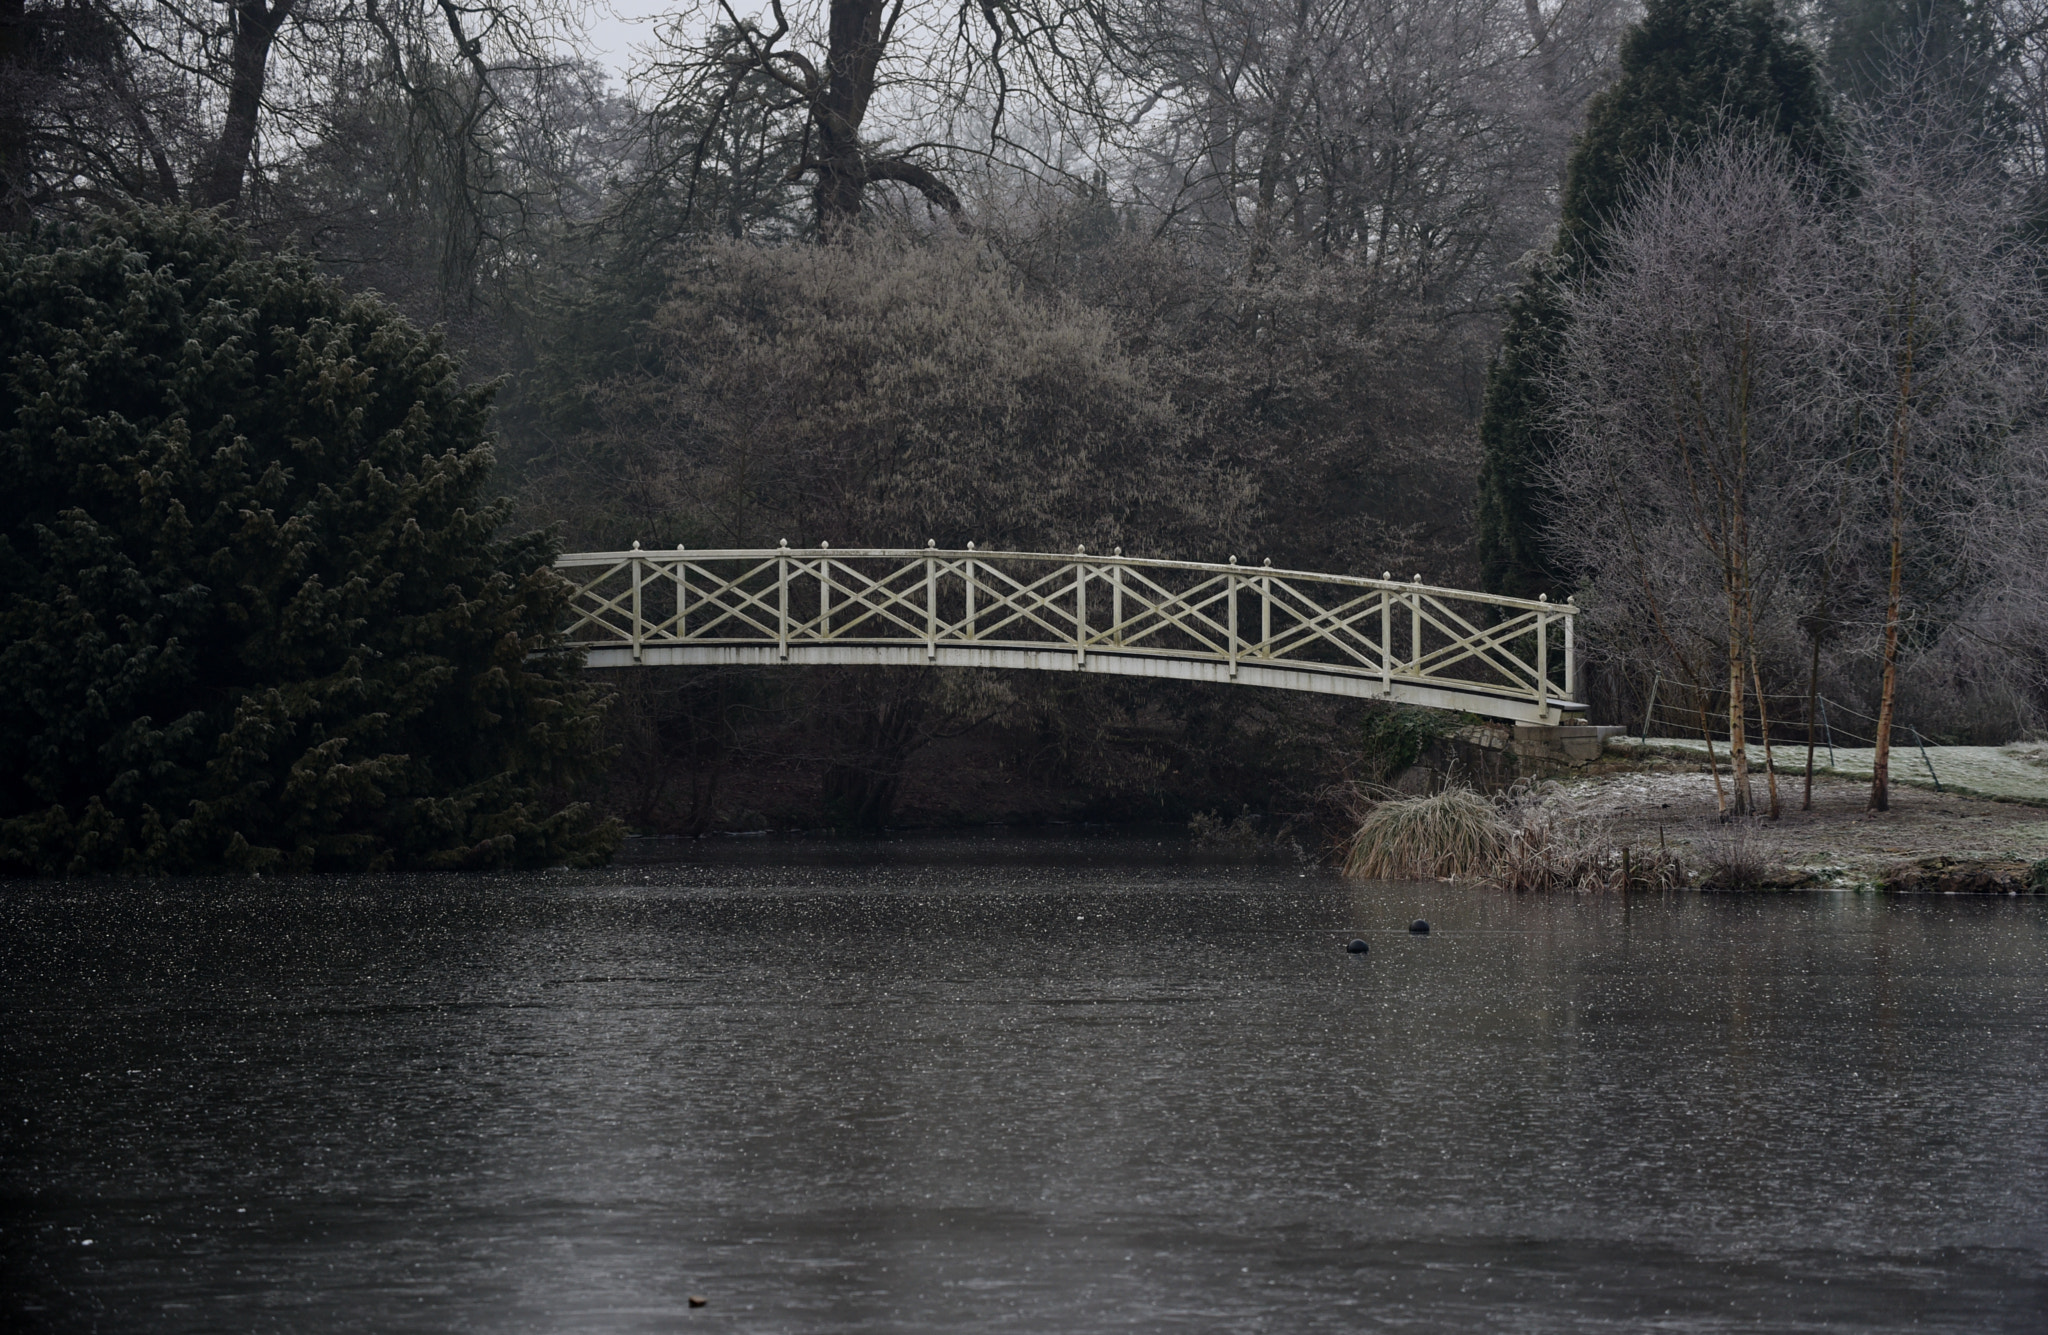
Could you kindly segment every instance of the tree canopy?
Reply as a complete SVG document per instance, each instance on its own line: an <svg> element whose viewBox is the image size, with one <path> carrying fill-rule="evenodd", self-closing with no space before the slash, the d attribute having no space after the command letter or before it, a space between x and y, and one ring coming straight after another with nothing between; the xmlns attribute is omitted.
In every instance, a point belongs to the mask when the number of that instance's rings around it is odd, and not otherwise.
<svg viewBox="0 0 2048 1335"><path fill-rule="evenodd" d="M1532 272L1511 304L1501 352L1489 373L1480 427L1483 456L1477 535L1482 578L1491 591L1530 596L1559 582L1538 544L1546 522L1536 476L1555 447L1544 386L1567 320L1557 287L1600 261L1604 229L1636 175L1672 151L1717 130L1751 124L1782 138L1797 158L1819 162L1830 156L1837 133L1815 53L1798 37L1773 0L1654 0L1621 44L1619 77L1588 106L1587 124L1568 163L1557 239L1548 260Z"/></svg>
<svg viewBox="0 0 2048 1335"><path fill-rule="evenodd" d="M615 830L558 792L593 757L602 701L558 643L567 587L553 574L546 535L504 536L505 506L486 502L488 389L466 387L443 345L374 299L351 296L296 254L262 254L206 215L139 211L78 226L40 228L0 241L0 457L10 484L0 496L0 755L0 865L11 871L328 869L526 865L603 856Z"/></svg>

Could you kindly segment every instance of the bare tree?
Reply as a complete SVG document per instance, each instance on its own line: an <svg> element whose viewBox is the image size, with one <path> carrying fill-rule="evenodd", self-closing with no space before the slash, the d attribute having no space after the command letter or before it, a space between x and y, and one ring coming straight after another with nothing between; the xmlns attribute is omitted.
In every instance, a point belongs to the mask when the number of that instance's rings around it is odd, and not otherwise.
<svg viewBox="0 0 2048 1335"><path fill-rule="evenodd" d="M666 52L651 71L671 88L670 96L707 110L702 132L708 141L730 116L761 100L771 119L786 117L794 157L790 177L811 180L816 224L821 236L838 237L863 213L871 188L893 182L913 190L934 208L960 221L965 209L948 167L963 154L1057 168L1014 130L1074 118L1103 131L1114 120L1105 91L1144 39L1115 0L984 0L980 3L912 0L767 0L766 8L744 13L732 0L694 0L660 34Z"/></svg>
<svg viewBox="0 0 2048 1335"><path fill-rule="evenodd" d="M0 8L0 58L13 28L16 68L26 63L33 77L14 89L1 148L17 210L59 207L68 199L102 203L139 198L248 211L248 194L329 134L331 110L367 82L392 91L411 105L420 130L483 155L506 110L498 95L503 79L568 64L565 42L579 23L575 0L516 5L493 0L69 0L62 4L15 5L19 19Z"/></svg>
<svg viewBox="0 0 2048 1335"><path fill-rule="evenodd" d="M1571 124L1606 63L1623 6L1603 0L1575 0L1551 10L1502 0L1154 0L1146 21L1160 33L1149 79L1156 100L1140 127L1144 164L1132 181L1161 224L1247 232L1255 256L1286 238L1409 283L1447 289L1475 272L1489 285L1544 229Z"/></svg>
<svg viewBox="0 0 2048 1335"><path fill-rule="evenodd" d="M2040 256L2023 238L2018 200L1990 155L1956 153L1957 127L1940 106L1874 120L1867 128L1861 189L1849 212L1847 261L1858 280L1851 321L1858 352L1866 540L1879 679L1871 810L1888 809L1889 755L1902 666L1919 657L1964 654L1984 672L2018 668L2029 656L2008 634L2040 601L2023 593L2039 574L2020 575L2012 563L2038 551L2048 503L2025 488L2036 472L2043 361Z"/></svg>
<svg viewBox="0 0 2048 1335"><path fill-rule="evenodd" d="M1724 699L1732 768L1731 816L1751 813L1745 698L1762 683L1763 640L1783 637L1785 592L1811 560L1816 523L1840 489L1829 486L1845 413L1848 361L1840 330L1840 263L1817 188L1775 146L1741 138L1716 141L1689 158L1674 160L1638 191L1609 233L1610 261L1569 294L1573 317L1556 386L1563 444L1548 478L1569 518L1550 534L1558 550L1587 577L1590 618L1616 652L1640 652L1666 671Z"/></svg>

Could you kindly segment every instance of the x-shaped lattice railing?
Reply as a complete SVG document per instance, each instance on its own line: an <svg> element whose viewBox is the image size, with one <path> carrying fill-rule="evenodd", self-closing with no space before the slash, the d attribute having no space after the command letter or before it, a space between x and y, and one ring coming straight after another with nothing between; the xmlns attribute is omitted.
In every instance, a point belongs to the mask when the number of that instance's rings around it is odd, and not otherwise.
<svg viewBox="0 0 2048 1335"><path fill-rule="evenodd" d="M635 663L652 647L664 662L696 661L679 650L771 648L780 660L817 661L814 650L885 652L921 645L928 661L962 647L1028 654L1057 649L1083 666L1092 653L1123 661L1120 671L1148 671L1145 662L1209 663L1233 679L1250 666L1262 683L1313 689L1319 677L1377 681L1384 694L1433 690L1462 707L1498 699L1515 718L1576 708L1575 607L1396 581L1239 565L1041 553L783 547L770 550L634 551L563 555L557 569L574 584L568 642L591 651L629 651ZM1552 673L1552 641L1558 641L1561 679Z"/></svg>

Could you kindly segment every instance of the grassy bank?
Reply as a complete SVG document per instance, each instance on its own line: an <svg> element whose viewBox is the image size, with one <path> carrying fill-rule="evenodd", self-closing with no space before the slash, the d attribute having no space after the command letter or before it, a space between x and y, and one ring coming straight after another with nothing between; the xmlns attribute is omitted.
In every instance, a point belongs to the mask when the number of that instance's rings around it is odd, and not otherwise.
<svg viewBox="0 0 2048 1335"><path fill-rule="evenodd" d="M1889 762L1892 784L1993 800L2048 806L2048 743L2030 742L1999 747L1894 745ZM1609 742L1608 756L1624 758L1657 756L1705 760L1708 746L1698 739L1651 737L1646 744L1629 738ZM1819 746L1815 753L1815 772L1837 778L1868 781L1873 775L1874 749ZM1803 782L1805 747L1774 746L1775 762L1782 778ZM1712 753L1725 771L1729 756L1725 743L1715 742ZM1761 781L1763 753L1760 747L1751 747L1750 761Z"/></svg>

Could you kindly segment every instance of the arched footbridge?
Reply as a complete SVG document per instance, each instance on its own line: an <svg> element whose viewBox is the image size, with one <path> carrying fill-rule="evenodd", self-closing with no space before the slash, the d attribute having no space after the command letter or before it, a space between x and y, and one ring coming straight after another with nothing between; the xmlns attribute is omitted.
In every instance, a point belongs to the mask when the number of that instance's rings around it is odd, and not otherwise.
<svg viewBox="0 0 2048 1335"><path fill-rule="evenodd" d="M1260 567L1085 554L925 549L640 550L566 554L555 564L575 588L568 639L590 667L867 664L1055 670L1216 682L1388 700L1533 724L1554 724L1580 710L1573 631L1576 607L1399 581Z"/></svg>

